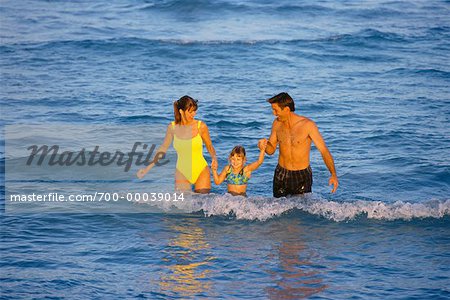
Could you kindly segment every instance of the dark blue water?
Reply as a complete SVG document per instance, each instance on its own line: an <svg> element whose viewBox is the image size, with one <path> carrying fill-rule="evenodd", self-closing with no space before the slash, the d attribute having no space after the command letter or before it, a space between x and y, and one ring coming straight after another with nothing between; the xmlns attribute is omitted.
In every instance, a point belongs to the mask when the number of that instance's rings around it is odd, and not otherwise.
<svg viewBox="0 0 450 300"><path fill-rule="evenodd" d="M1 218L0 297L7 299L28 298L110 299L115 298L226 298L297 299L307 297L319 299L449 299L450 278L450 129L450 22L448 1L319 1L313 2L279 1L121 1L112 4L106 1L3 1L0 5L0 47L2 147L2 169L8 159L16 163L22 154L4 151L8 133L14 132L15 141L44 139L32 131L16 129L38 126L86 128L105 127L108 138L121 141L128 150L135 141L116 128L138 128L145 125L166 126L173 119L172 102L186 93L200 100L197 117L207 124L222 167L233 145L245 145L250 162L257 158L256 140L269 135L273 117L266 99L284 90L295 99L298 113L315 120L334 158L340 182L338 194L329 194L329 173L315 147L310 155L314 181L312 197L275 200L271 196L271 182L277 156L267 157L263 165L254 173L248 187L249 199L224 196L225 186L213 186L213 194L170 207L159 204L160 213L150 213L140 205L137 214L125 214L137 206L125 203L118 213L80 213L75 202L62 214L49 208L35 209L30 213L8 213L8 202ZM3 171L2 180L9 187L54 192L55 182L42 177L39 181L24 171L16 182ZM89 174L75 172L76 182L60 181L57 188L81 192L89 189ZM131 172L115 183L123 189L132 185ZM151 179L140 184L154 189ZM82 140L59 133L68 141ZM94 174L100 181L107 172Z"/></svg>

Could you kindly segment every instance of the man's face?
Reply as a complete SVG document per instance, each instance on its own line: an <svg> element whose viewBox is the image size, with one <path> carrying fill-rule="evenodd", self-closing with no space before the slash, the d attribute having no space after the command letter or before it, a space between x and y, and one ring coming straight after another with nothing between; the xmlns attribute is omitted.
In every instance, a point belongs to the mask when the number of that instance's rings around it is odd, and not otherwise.
<svg viewBox="0 0 450 300"><path fill-rule="evenodd" d="M281 109L279 105L277 103L273 103L272 105L271 103L273 115L277 117L277 120L282 121L286 120L286 119L289 114L290 110L287 106L283 109Z"/></svg>

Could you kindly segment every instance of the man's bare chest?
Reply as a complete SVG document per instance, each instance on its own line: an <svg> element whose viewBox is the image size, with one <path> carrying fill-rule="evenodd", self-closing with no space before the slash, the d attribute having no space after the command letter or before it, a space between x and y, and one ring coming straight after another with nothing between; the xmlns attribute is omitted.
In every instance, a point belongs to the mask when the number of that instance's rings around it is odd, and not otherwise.
<svg viewBox="0 0 450 300"><path fill-rule="evenodd" d="M308 143L310 142L310 138L306 130L304 130L298 126L296 127L291 129L281 128L277 130L277 136L280 146L286 145L289 146L299 146L303 144Z"/></svg>

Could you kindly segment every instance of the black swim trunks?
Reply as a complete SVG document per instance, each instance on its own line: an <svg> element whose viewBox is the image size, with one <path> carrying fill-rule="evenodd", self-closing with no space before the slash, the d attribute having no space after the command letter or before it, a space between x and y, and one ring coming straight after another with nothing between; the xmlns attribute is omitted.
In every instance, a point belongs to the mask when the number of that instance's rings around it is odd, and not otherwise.
<svg viewBox="0 0 450 300"><path fill-rule="evenodd" d="M273 196L278 198L283 197L290 195L296 195L300 194L309 193L312 191L312 186L313 180L311 167L301 170L288 170L283 168L278 164L274 172L273 187Z"/></svg>

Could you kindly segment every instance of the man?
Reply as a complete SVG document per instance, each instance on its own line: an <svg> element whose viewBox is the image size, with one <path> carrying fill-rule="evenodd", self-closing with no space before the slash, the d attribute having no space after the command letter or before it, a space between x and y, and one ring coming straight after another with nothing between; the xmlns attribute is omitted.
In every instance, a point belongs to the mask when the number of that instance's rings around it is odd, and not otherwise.
<svg viewBox="0 0 450 300"><path fill-rule="evenodd" d="M307 193L311 192L312 181L312 173L310 165L310 157L311 143L312 141L320 152L325 163L331 174L329 181L329 185L333 185L332 194L337 190L339 184L335 169L333 158L326 145L316 125L312 120L294 113L295 109L294 101L288 94L283 92L267 100L271 104L273 113L276 117L273 123L270 137L267 143L266 154L273 155L279 144L279 155L278 164L275 170L273 182L273 197L280 197ZM265 140L261 139L258 143L260 150Z"/></svg>

